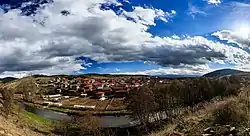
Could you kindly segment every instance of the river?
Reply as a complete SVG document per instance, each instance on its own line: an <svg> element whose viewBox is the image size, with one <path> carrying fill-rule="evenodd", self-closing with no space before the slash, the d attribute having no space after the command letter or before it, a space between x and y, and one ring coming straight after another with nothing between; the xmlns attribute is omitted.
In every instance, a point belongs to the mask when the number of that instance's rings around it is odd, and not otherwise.
<svg viewBox="0 0 250 136"><path fill-rule="evenodd" d="M28 111L37 115L42 116L47 119L53 121L66 121L71 119L71 116L67 115L66 113L58 112L41 108L33 107L19 102L18 105L19 105L21 109ZM100 120L101 127L106 128L126 128L135 126L138 123L133 122L132 119L129 118L129 116L102 116L101 115Z"/></svg>

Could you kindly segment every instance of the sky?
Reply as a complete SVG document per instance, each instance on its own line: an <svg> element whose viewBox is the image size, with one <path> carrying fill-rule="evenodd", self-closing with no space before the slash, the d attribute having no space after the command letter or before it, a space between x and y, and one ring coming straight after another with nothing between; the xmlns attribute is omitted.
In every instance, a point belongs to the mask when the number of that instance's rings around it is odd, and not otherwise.
<svg viewBox="0 0 250 136"><path fill-rule="evenodd" d="M229 68L247 71L250 71L250 52L249 48L250 44L250 0L72 0L0 0L0 77L21 77L33 74L44 74L48 75L61 74L84 74L89 73L114 74L175 75L201 75L218 69Z"/></svg>

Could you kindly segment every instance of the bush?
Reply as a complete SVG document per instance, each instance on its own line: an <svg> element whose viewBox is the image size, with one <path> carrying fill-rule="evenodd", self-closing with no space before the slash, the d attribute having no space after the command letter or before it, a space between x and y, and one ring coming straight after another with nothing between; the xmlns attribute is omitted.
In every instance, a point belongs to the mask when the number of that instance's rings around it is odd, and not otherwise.
<svg viewBox="0 0 250 136"><path fill-rule="evenodd" d="M69 136L83 136L88 135L95 136L99 136L101 135L100 122L99 118L95 117L90 114L87 114L83 116L74 117L73 116L71 120L57 123L54 126L54 132L60 134L60 135Z"/></svg>
<svg viewBox="0 0 250 136"><path fill-rule="evenodd" d="M213 111L214 123L216 124L225 125L229 125L238 126L246 124L249 120L248 116L246 115L248 114L246 105L241 103L237 101L231 101L227 103L223 105L222 105L218 108Z"/></svg>
<svg viewBox="0 0 250 136"><path fill-rule="evenodd" d="M73 136L78 135L78 129L79 129L74 122L70 121L63 121L61 122L56 122L53 127L54 129L54 133L59 134L65 136Z"/></svg>
<svg viewBox="0 0 250 136"><path fill-rule="evenodd" d="M39 90L39 89L36 84L36 81L31 77L27 77L22 79L21 79L15 88L15 93L23 94L24 98L23 99L27 101L32 102L34 97L35 97L36 92Z"/></svg>

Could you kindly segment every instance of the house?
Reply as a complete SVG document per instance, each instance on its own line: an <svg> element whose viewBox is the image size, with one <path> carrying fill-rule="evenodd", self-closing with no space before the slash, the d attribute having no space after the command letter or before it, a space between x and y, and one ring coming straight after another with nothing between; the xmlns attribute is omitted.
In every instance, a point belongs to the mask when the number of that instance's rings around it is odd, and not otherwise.
<svg viewBox="0 0 250 136"><path fill-rule="evenodd" d="M78 82L84 80L80 77L77 77L76 79Z"/></svg>
<svg viewBox="0 0 250 136"><path fill-rule="evenodd" d="M48 100L55 101L55 102L60 100L61 98L61 94L57 94L55 95L49 95L43 96L44 101L45 100Z"/></svg>
<svg viewBox="0 0 250 136"><path fill-rule="evenodd" d="M57 102L62 98L50 98L49 100L54 101L52 102Z"/></svg>
<svg viewBox="0 0 250 136"><path fill-rule="evenodd" d="M77 109L95 109L97 107L95 106L91 106L77 105L72 106Z"/></svg>
<svg viewBox="0 0 250 136"><path fill-rule="evenodd" d="M113 93L113 92L112 88L108 87L104 87L102 90L102 92L105 92L105 95L112 95Z"/></svg>
<svg viewBox="0 0 250 136"><path fill-rule="evenodd" d="M55 90L59 93L62 93L62 89L57 89Z"/></svg>
<svg viewBox="0 0 250 136"><path fill-rule="evenodd" d="M96 96L100 98L105 96L105 92L98 92L97 91Z"/></svg>
<svg viewBox="0 0 250 136"><path fill-rule="evenodd" d="M50 103L49 102L48 106L61 107L63 105L60 103L52 103L54 102Z"/></svg>
<svg viewBox="0 0 250 136"><path fill-rule="evenodd" d="M88 85L83 86L83 92L88 94L89 95L93 95L94 94L93 89L94 91L93 86L92 84L88 84Z"/></svg>
<svg viewBox="0 0 250 136"><path fill-rule="evenodd" d="M134 87L140 87L141 86L140 83L136 83L135 82Z"/></svg>
<svg viewBox="0 0 250 136"><path fill-rule="evenodd" d="M106 97L102 97L98 100L103 101L108 99Z"/></svg>
<svg viewBox="0 0 250 136"><path fill-rule="evenodd" d="M69 99L71 97L67 96L62 97L65 99Z"/></svg>
<svg viewBox="0 0 250 136"><path fill-rule="evenodd" d="M97 90L102 90L104 88L104 84L103 84L96 86Z"/></svg>
<svg viewBox="0 0 250 136"><path fill-rule="evenodd" d="M64 77L66 78L63 78L64 81L68 81L68 78Z"/></svg>
<svg viewBox="0 0 250 136"><path fill-rule="evenodd" d="M42 97L55 98L61 97L61 94L58 94L54 95L47 95Z"/></svg>
<svg viewBox="0 0 250 136"><path fill-rule="evenodd" d="M81 93L83 94L80 94L80 96L85 97L89 96L85 93Z"/></svg>

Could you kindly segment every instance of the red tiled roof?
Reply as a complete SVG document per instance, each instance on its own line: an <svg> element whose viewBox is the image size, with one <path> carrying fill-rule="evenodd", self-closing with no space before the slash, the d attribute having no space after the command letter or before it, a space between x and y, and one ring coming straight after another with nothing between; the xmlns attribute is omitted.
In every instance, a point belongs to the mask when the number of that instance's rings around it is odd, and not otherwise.
<svg viewBox="0 0 250 136"><path fill-rule="evenodd" d="M68 78L63 78L63 80L68 80Z"/></svg>
<svg viewBox="0 0 250 136"><path fill-rule="evenodd" d="M98 92L95 94L100 95L106 94L103 92Z"/></svg>
<svg viewBox="0 0 250 136"><path fill-rule="evenodd" d="M82 80L82 78L81 77L77 77L76 80Z"/></svg>

